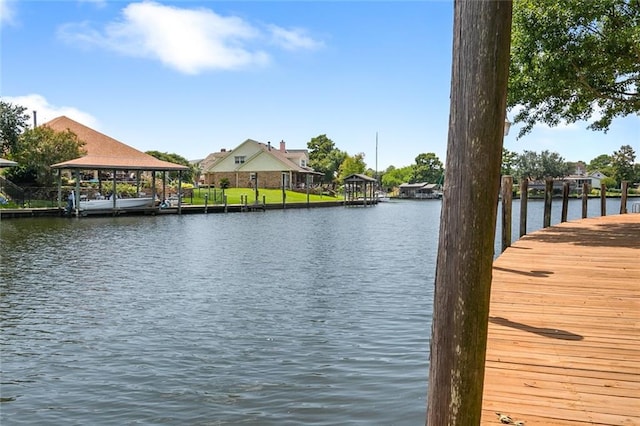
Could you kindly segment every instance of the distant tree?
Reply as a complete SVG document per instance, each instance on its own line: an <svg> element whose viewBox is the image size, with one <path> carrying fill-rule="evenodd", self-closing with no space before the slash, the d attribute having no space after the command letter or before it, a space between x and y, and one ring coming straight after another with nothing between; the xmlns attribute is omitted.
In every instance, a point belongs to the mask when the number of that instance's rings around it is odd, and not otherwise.
<svg viewBox="0 0 640 426"><path fill-rule="evenodd" d="M635 183L640 183L640 163L635 163L633 167L634 176L632 182Z"/></svg>
<svg viewBox="0 0 640 426"><path fill-rule="evenodd" d="M638 0L515 0L513 10L510 73L507 107L523 107L514 118L514 122L524 124L517 137L525 136L539 121L555 127L562 119L568 123L593 119L588 128L607 131L614 118L638 113L640 109L640 96L638 92L640 77L640 31L640 4ZM594 120L596 110L598 118Z"/></svg>
<svg viewBox="0 0 640 426"><path fill-rule="evenodd" d="M13 159L18 162L18 166L11 168L7 173L7 177L17 183L34 183L41 186L52 186L55 181L55 175L50 166L54 164L66 161L86 155L86 151L83 148L84 142L80 141L75 133L68 130L61 132L57 132L46 126L41 126L34 129L29 129L22 133L14 150Z"/></svg>
<svg viewBox="0 0 640 426"><path fill-rule="evenodd" d="M339 150L335 145L333 141L324 134L313 138L306 145L309 150L309 166L316 171L324 174L323 183L332 183L336 180L340 166L343 162L347 158L348 154Z"/></svg>
<svg viewBox="0 0 640 426"><path fill-rule="evenodd" d="M338 180L341 182L344 178L350 175L355 173L360 174L364 174L366 167L364 160L365 155L364 153L360 153L353 156L347 156L340 166L339 169L339 176Z"/></svg>
<svg viewBox="0 0 640 426"><path fill-rule="evenodd" d="M613 152L612 159L613 176L619 186L622 181L631 181L635 178L634 167L635 158L636 158L635 152L630 145L623 145L618 151Z"/></svg>
<svg viewBox="0 0 640 426"><path fill-rule="evenodd" d="M576 173L577 174L586 172L586 164L582 161L578 161L576 162L568 162L566 163L570 174Z"/></svg>
<svg viewBox="0 0 640 426"><path fill-rule="evenodd" d="M587 172L592 173L598 171L602 173L607 176L613 176L613 160L611 155L603 154L591 160L587 166Z"/></svg>
<svg viewBox="0 0 640 426"><path fill-rule="evenodd" d="M502 156L501 175L509 175L513 176L516 172L517 164L518 154L505 148L503 148L502 152Z"/></svg>
<svg viewBox="0 0 640 426"><path fill-rule="evenodd" d="M28 127L28 123L30 119L30 115L25 113L26 108L21 106L16 105L0 100L0 156L5 157L10 156L14 153L17 146L19 137Z"/></svg>
<svg viewBox="0 0 640 426"><path fill-rule="evenodd" d="M547 150L543 151L539 154L535 152L526 150L518 158L518 174L521 179L542 180L547 177L556 178L561 178L570 174L570 170L569 166L559 154L554 152L550 152Z"/></svg>
<svg viewBox="0 0 640 426"><path fill-rule="evenodd" d="M197 166L193 164L185 158L179 155L174 153L170 153L155 151L146 151L146 154L150 155L160 160L182 165L189 167L189 171L182 171L182 182L193 183L198 175ZM178 172L170 172L168 175L170 180L178 180Z"/></svg>
<svg viewBox="0 0 640 426"><path fill-rule="evenodd" d="M444 172L444 168L442 163L434 153L420 153L415 159L415 164L413 168L413 173L411 179L411 183L423 182L434 183L438 183L442 180Z"/></svg>
<svg viewBox="0 0 640 426"><path fill-rule="evenodd" d="M382 185L385 189L398 187L402 184L410 181L413 174L413 166L407 166L397 169L391 165L383 174L381 180Z"/></svg>

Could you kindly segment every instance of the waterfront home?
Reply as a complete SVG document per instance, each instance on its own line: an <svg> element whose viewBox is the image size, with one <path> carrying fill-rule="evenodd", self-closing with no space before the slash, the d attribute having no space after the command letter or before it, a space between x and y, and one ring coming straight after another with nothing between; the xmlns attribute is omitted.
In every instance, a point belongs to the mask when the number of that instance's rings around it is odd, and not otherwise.
<svg viewBox="0 0 640 426"><path fill-rule="evenodd" d="M432 199L441 198L442 195L441 190L441 185L437 184L430 183L424 182L418 183L404 183L399 186L399 198L420 199Z"/></svg>
<svg viewBox="0 0 640 426"><path fill-rule="evenodd" d="M200 162L201 176L200 180L201 184L219 187L225 178L228 183L229 187L248 187L275 188L300 189L312 184L312 176L319 174L308 166L309 156L307 149L287 149L285 141L281 141L278 148L272 146L270 142L263 143L250 139L248 139L232 150L224 149L218 152L210 154Z"/></svg>

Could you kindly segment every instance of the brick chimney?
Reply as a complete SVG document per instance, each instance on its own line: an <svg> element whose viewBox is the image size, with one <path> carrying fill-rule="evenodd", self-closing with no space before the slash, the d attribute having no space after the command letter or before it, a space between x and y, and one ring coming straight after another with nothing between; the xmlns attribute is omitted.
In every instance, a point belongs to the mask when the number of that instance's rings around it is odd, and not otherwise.
<svg viewBox="0 0 640 426"><path fill-rule="evenodd" d="M284 140L281 140L280 145L280 151L284 153L285 151L286 153L286 145Z"/></svg>

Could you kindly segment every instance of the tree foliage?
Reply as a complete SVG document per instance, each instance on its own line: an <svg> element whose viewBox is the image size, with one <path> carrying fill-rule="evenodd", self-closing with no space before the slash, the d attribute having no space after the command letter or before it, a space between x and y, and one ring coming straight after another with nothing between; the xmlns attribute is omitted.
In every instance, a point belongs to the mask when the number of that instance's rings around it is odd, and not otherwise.
<svg viewBox="0 0 640 426"><path fill-rule="evenodd" d="M311 139L307 144L309 151L309 166L316 171L324 174L323 183L330 183L334 182L338 175L339 169L343 162L348 156L347 152L343 152L336 148L334 142L325 135L327 134L323 134Z"/></svg>
<svg viewBox="0 0 640 426"><path fill-rule="evenodd" d="M170 153L155 151L147 151L146 154L150 155L160 160L182 165L189 167L189 171L182 171L182 178L183 182L192 183L198 174L197 167L193 164L187 159L175 153ZM178 179L178 172L169 172L169 178L173 180Z"/></svg>
<svg viewBox="0 0 640 426"><path fill-rule="evenodd" d="M609 176L613 176L612 167L612 156L607 154L602 154L591 160L587 166L587 172L591 173L599 171L605 175Z"/></svg>
<svg viewBox="0 0 640 426"><path fill-rule="evenodd" d="M341 164L339 168L339 175L338 179L341 183L343 179L352 174L364 174L366 167L364 160L365 154L363 153L359 153L353 156L347 156Z"/></svg>
<svg viewBox="0 0 640 426"><path fill-rule="evenodd" d="M635 175L634 164L636 156L633 148L629 145L623 145L618 151L613 152L612 159L613 177L619 185L623 181L628 181L632 182L636 177Z"/></svg>
<svg viewBox="0 0 640 426"><path fill-rule="evenodd" d="M383 174L381 180L382 186L385 188L391 188L398 187L404 183L408 183L411 179L413 172L414 167L411 165L400 168L396 168L391 165Z"/></svg>
<svg viewBox="0 0 640 426"><path fill-rule="evenodd" d="M543 151L539 154L533 151L525 151L518 157L517 166L517 173L519 178L523 179L538 180L542 180L548 177L553 178L561 178L570 174L569 166L559 154L554 152L550 152L547 150Z"/></svg>
<svg viewBox="0 0 640 426"><path fill-rule="evenodd" d="M52 186L55 181L55 175L50 166L54 164L66 161L83 156L87 153L83 148L84 142L80 141L75 133L68 130L57 132L46 126L41 126L34 129L29 129L20 135L12 157L19 165L10 169L7 173L8 178L18 183L33 183L43 186Z"/></svg>
<svg viewBox="0 0 640 426"><path fill-rule="evenodd" d="M518 155L516 152L510 151L504 147L502 153L501 171L501 175L514 175L517 167Z"/></svg>
<svg viewBox="0 0 640 426"><path fill-rule="evenodd" d="M30 119L30 115L25 113L27 108L9 103L0 100L0 156L12 156L17 147L20 135L28 128L28 123Z"/></svg>
<svg viewBox="0 0 640 426"><path fill-rule="evenodd" d="M563 120L570 123L580 120L592 120L588 128L607 131L614 118L638 113L640 109L640 98L638 91L640 82L640 0L516 0L514 4L508 103L509 108L522 107L514 118L514 122L524 124L518 138L529 132L538 121L554 126Z"/></svg>
<svg viewBox="0 0 640 426"><path fill-rule="evenodd" d="M444 172L444 168L442 163L435 153L420 153L415 159L415 164L413 167L413 172L409 183L427 182L430 183L437 183L442 180Z"/></svg>

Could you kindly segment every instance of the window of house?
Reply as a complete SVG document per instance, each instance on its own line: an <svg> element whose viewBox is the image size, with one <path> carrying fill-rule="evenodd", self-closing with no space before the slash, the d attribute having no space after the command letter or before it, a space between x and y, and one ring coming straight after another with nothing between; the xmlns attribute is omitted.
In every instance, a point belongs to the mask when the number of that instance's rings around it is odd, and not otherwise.
<svg viewBox="0 0 640 426"><path fill-rule="evenodd" d="M305 159L301 159L301 167L305 167L307 166L306 161Z"/></svg>
<svg viewBox="0 0 640 426"><path fill-rule="evenodd" d="M234 157L235 161L235 164L241 164L245 163L245 156L236 156Z"/></svg>

